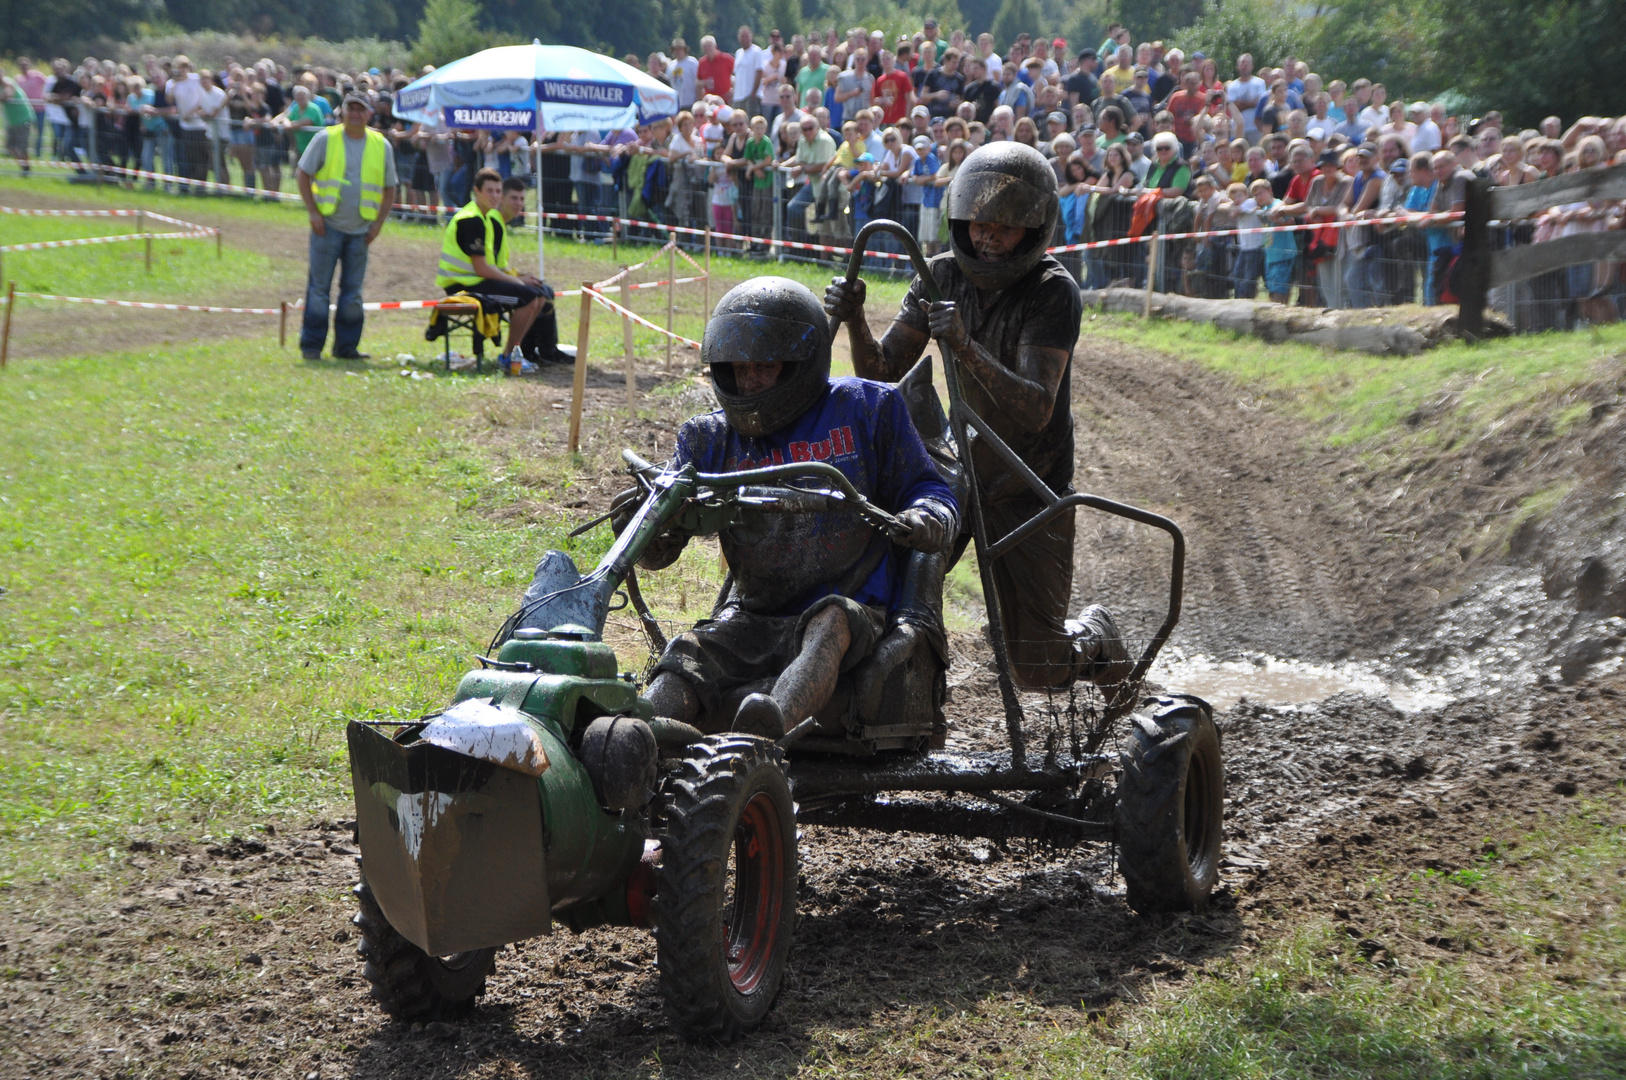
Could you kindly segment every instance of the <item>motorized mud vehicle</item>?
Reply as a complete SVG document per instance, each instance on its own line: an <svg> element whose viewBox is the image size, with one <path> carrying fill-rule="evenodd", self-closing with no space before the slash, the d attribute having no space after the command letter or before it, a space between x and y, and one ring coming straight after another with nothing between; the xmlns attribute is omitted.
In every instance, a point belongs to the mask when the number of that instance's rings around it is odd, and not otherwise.
<svg viewBox="0 0 1626 1080"><path fill-rule="evenodd" d="M363 879L356 889L366 977L379 1004L398 1019L426 1019L462 1012L482 991L498 948L566 926L631 925L654 929L662 994L675 1027L690 1038L731 1039L762 1020L779 990L796 920L798 822L1000 838L1028 835L1056 843L1114 840L1131 907L1143 911L1199 908L1215 883L1220 854L1223 778L1218 738L1208 705L1184 694L1140 699L1142 679L1179 617L1184 539L1167 518L1090 494L1055 495L960 400L955 359L943 349L950 410L946 416L931 385L929 357L900 385L934 461L959 485L979 555L985 597L995 598L987 567L1048 518L1083 506L1162 529L1174 541L1167 615L1125 681L1104 691L1067 742L1030 762L1022 726L1023 708L1006 664L997 600L988 603L989 634L1005 709L1006 749L998 753L945 753L945 652L937 634L888 634L818 716L801 720L777 742L742 734L711 735L658 717L602 637L609 612L632 605L659 649L661 632L642 599L634 569L641 552L674 523L692 534L748 532L766 516L845 506L890 535L903 526L863 498L837 468L817 460L724 474L660 468L623 452L642 499L606 555L584 575L562 551L546 553L522 602L443 711L408 723L352 722L348 731ZM983 533L968 453L968 428L1028 480L1047 505L1034 519L993 545ZM876 221L854 243L860 254L872 233L902 229Z"/></svg>

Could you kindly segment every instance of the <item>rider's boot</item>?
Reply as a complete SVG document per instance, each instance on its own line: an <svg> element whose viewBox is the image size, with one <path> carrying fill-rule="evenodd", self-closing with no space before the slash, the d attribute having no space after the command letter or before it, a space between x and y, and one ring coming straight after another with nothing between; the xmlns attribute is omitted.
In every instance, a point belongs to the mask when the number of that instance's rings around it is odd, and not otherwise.
<svg viewBox="0 0 1626 1080"><path fill-rule="evenodd" d="M1089 606L1075 619L1066 620L1064 627L1072 642L1079 677L1102 686L1114 685L1124 680L1133 668L1121 635L1107 609L1099 604Z"/></svg>

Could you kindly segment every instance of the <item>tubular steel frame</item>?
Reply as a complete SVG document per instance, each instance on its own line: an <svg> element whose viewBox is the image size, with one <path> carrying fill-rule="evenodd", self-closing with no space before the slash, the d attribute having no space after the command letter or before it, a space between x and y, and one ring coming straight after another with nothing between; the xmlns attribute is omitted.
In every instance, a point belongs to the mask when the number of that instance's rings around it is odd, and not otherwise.
<svg viewBox="0 0 1626 1080"><path fill-rule="evenodd" d="M1026 747L1021 725L1024 714L1011 674L999 602L992 575L993 563L1055 517L1082 506L1160 529L1169 535L1172 543L1170 586L1165 619L1136 662L1129 677L1108 694L1102 723L1087 747L1093 753L1113 722L1134 708L1135 691L1178 621L1182 604L1185 543L1180 527L1168 517L1096 495L1080 493L1061 496L1051 490L965 401L962 395L958 362L949 343L939 340L949 404L950 427L968 480L968 514L977 550L979 573L989 618L989 637L994 652L1010 747L1012 772L1026 772ZM1044 509L997 542L990 545L967 430L972 429L1004 463L1011 467L1044 503ZM883 231L897 238L908 255L929 300L942 301L941 291L915 240L900 223L878 218L864 225L854 239L846 275L848 283L857 279L868 240ZM831 318L832 338L840 321Z"/></svg>

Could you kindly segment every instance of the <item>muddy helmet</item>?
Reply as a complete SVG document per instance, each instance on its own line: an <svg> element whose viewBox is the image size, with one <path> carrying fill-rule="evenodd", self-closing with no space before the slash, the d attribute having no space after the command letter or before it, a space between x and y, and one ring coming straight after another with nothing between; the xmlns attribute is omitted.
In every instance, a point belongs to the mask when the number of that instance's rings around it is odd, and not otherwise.
<svg viewBox="0 0 1626 1080"><path fill-rule="evenodd" d="M1058 184L1052 167L1036 149L1013 141L984 144L966 157L954 176L947 191L950 244L957 265L971 282L983 290L1003 289L1017 283L1039 263L1054 233L1059 216ZM1009 258L996 263L980 260L971 244L970 226L973 221L1024 227L1028 232Z"/></svg>
<svg viewBox="0 0 1626 1080"><path fill-rule="evenodd" d="M812 406L827 389L832 349L828 318L815 294L801 283L781 277L763 276L739 284L721 296L704 331L700 358L709 368L714 393L731 425L746 437L763 437L786 426ZM785 364L774 387L749 397L738 392L734 368L737 363L775 361Z"/></svg>

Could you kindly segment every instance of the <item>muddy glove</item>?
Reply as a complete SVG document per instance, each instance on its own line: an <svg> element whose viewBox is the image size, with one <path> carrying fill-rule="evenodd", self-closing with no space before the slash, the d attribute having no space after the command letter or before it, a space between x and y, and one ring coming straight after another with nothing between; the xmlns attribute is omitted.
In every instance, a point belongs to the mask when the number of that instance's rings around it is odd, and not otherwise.
<svg viewBox="0 0 1626 1080"><path fill-rule="evenodd" d="M902 546L926 552L941 552L947 549L957 531L957 517L946 507L932 500L921 500L898 515L900 521L910 527L908 535L894 538L894 542Z"/></svg>
<svg viewBox="0 0 1626 1080"><path fill-rule="evenodd" d="M866 296L866 285L860 277L850 282L843 278L835 278L826 290L824 297L824 308L827 314L843 322L864 319L863 309Z"/></svg>
<svg viewBox="0 0 1626 1080"><path fill-rule="evenodd" d="M930 334L932 338L942 341L955 350L961 350L970 346L970 338L962 320L956 304L949 301L928 302L922 300L921 307L928 320Z"/></svg>

